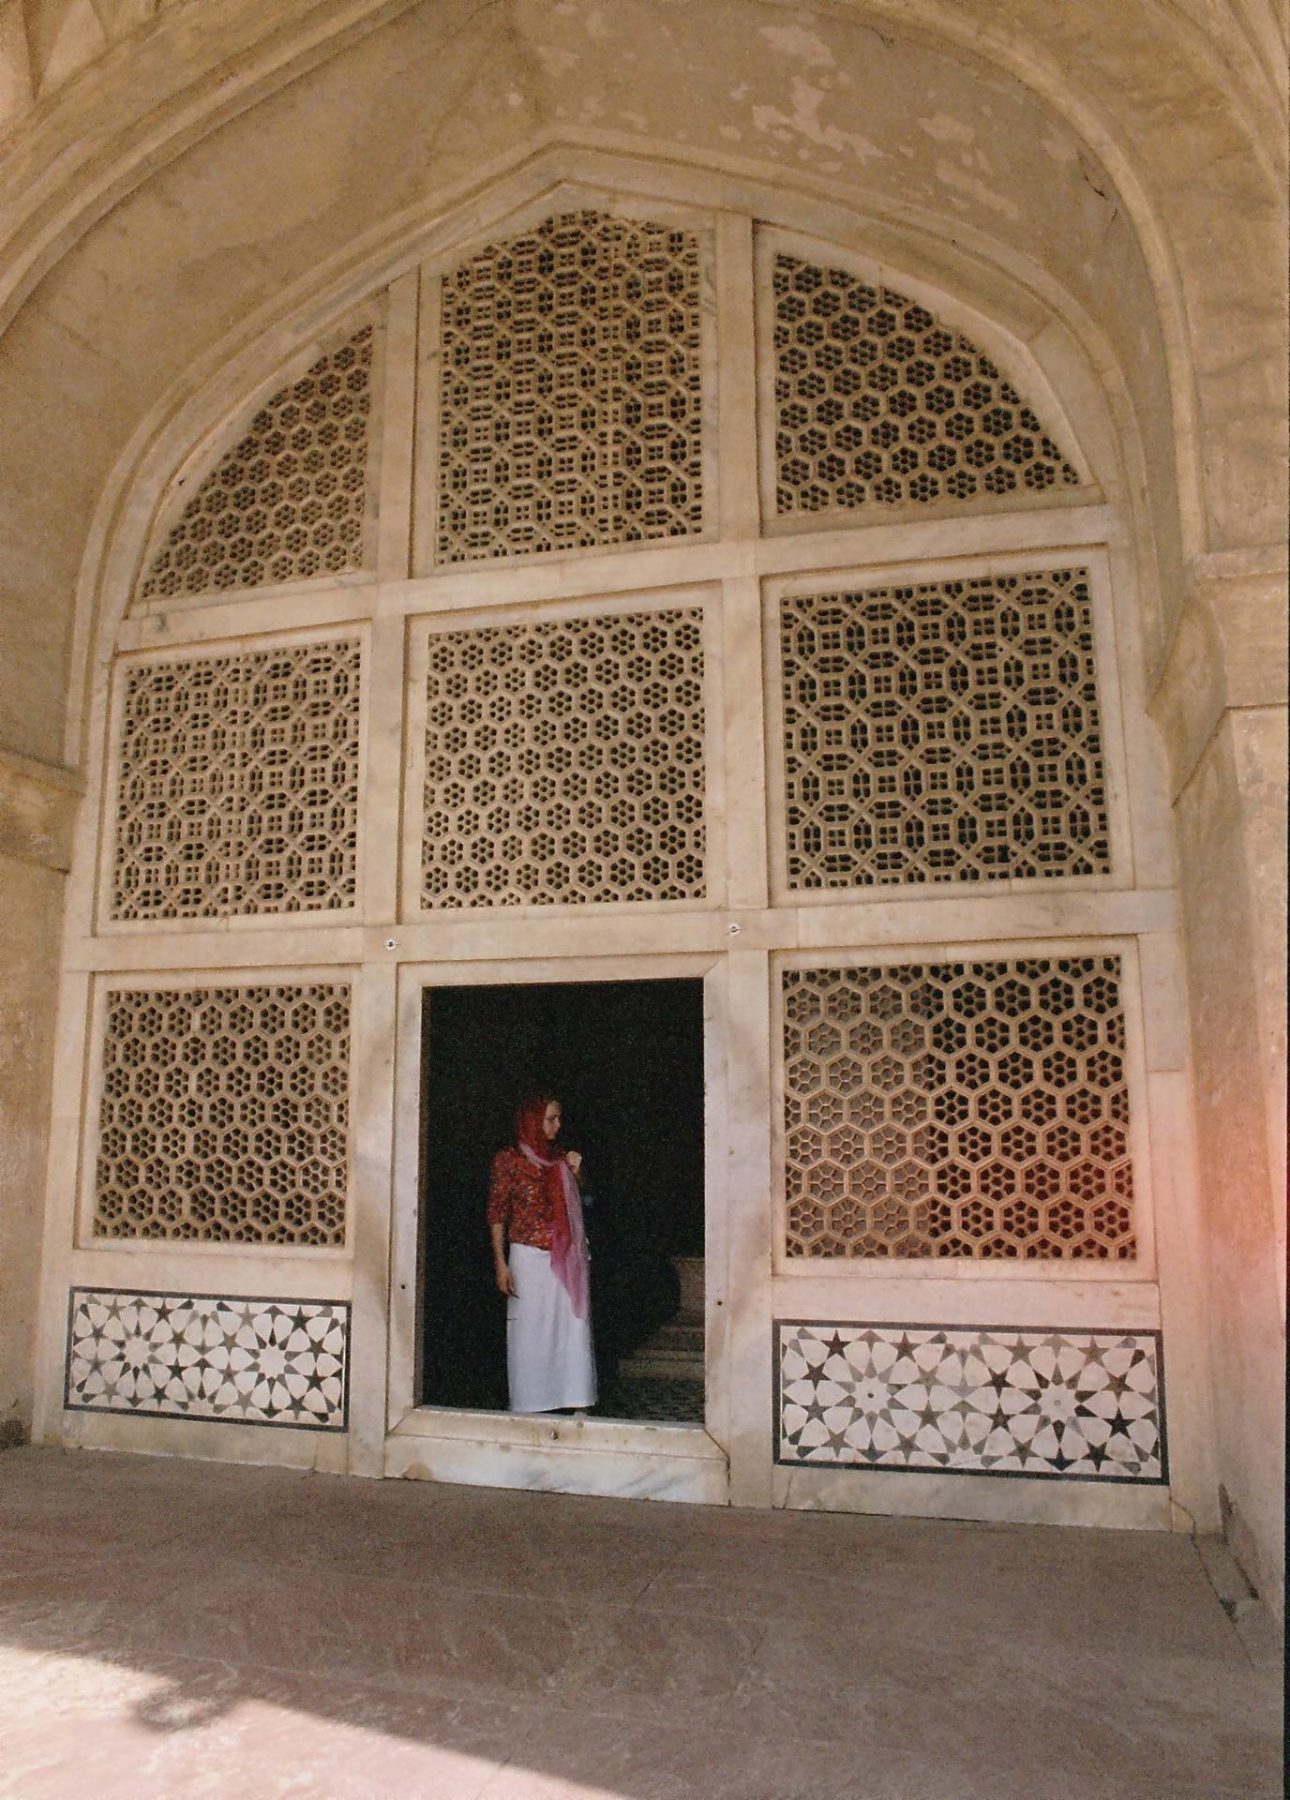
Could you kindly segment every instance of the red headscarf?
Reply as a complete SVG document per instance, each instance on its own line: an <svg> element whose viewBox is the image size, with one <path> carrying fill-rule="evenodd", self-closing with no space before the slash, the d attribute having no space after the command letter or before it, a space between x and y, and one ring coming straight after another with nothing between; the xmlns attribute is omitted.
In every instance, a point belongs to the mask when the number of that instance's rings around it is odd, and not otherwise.
<svg viewBox="0 0 1290 1800"><path fill-rule="evenodd" d="M568 1294L576 1317L583 1318L587 1313L589 1289L589 1265L580 1195L576 1181L557 1140L548 1140L544 1128L545 1114L555 1097L544 1093L529 1097L516 1112L515 1127L519 1151L542 1168L543 1191L551 1226L551 1265Z"/></svg>

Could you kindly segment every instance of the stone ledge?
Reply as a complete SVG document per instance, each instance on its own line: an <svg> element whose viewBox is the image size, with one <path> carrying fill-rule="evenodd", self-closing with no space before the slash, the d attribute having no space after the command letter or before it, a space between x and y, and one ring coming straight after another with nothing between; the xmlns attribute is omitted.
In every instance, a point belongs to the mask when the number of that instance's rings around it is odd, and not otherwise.
<svg viewBox="0 0 1290 1800"><path fill-rule="evenodd" d="M1287 583L1284 546L1273 546L1264 551L1199 559L1192 567L1187 593L1174 635L1155 679L1149 710L1164 738L1169 757L1173 798L1185 788L1225 712L1238 708L1286 706L1290 683L1284 627Z"/></svg>

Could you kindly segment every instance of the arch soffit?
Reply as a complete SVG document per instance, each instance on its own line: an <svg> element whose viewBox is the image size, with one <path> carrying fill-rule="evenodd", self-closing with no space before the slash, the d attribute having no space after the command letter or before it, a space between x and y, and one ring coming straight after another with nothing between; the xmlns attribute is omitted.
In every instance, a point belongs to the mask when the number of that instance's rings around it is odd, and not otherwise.
<svg viewBox="0 0 1290 1800"><path fill-rule="evenodd" d="M788 190L568 145L539 151L485 187L409 217L343 269L314 271L211 347L143 418L105 485L91 530L79 578L66 761L81 763L85 717L78 702L92 662L111 659L120 624L131 604L145 548L156 544L159 528L242 431L249 415L268 393L303 373L356 308L414 269L448 269L487 242L511 236L552 211L627 206L668 216L699 215L738 206L791 248L884 281L922 301L992 355L1047 424L1064 434L1094 483L1082 500L1133 503L1142 463L1131 398L1098 327L1042 269L968 232L951 242L938 218L893 220Z"/></svg>

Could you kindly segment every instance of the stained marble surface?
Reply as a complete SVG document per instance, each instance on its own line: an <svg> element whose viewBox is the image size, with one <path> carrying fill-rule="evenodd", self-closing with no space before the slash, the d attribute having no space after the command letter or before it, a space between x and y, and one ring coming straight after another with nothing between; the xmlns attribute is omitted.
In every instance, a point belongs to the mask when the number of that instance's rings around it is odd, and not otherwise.
<svg viewBox="0 0 1290 1800"><path fill-rule="evenodd" d="M0 1792L16 1800L225 1800L767 1800L1270 1800L1280 1792L1279 1677L1222 1609L1191 1541L1165 1534L757 1512L339 1477L105 1453L16 1450L0 1455Z"/></svg>

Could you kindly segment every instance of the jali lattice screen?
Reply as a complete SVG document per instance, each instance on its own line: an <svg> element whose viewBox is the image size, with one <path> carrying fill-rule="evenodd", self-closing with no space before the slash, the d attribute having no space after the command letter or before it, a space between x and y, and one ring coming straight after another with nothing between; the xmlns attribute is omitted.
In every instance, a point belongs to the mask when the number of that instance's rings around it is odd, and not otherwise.
<svg viewBox="0 0 1290 1800"><path fill-rule="evenodd" d="M703 646L700 610L692 609L431 634L428 646L425 810L422 855L422 906L428 908L698 899L705 893Z"/></svg>
<svg viewBox="0 0 1290 1800"><path fill-rule="evenodd" d="M702 529L700 249L695 233L584 211L548 219L525 235L489 247L443 278L436 560L448 562L684 536Z"/></svg>
<svg viewBox="0 0 1290 1800"><path fill-rule="evenodd" d="M95 1237L223 1241L291 1245L341 1246L345 1239L350 1001L348 984L112 990L106 1000L93 1229Z"/></svg>
<svg viewBox="0 0 1290 1800"><path fill-rule="evenodd" d="M1136 1254L1120 960L1112 955L1060 959L795 970L783 974L787 1231L789 1256L1130 1259Z"/></svg>
<svg viewBox="0 0 1290 1800"><path fill-rule="evenodd" d="M185 660L147 660L129 665L122 683L111 914L117 920L138 920L328 910L352 906L355 897L359 758L361 648L356 639Z"/></svg>
<svg viewBox="0 0 1290 1800"><path fill-rule="evenodd" d="M369 426L374 328L369 324L312 366L303 377L271 396L255 415L246 434L215 466L185 506L151 563L140 586L140 598L191 596L256 587L364 568L368 497Z"/></svg>
<svg viewBox="0 0 1290 1800"><path fill-rule="evenodd" d="M927 503L1079 484L1079 476L1032 411L988 357L960 332L941 324L925 307L887 288L871 286L852 273L779 254L773 271L776 464L776 511L781 515L876 504Z"/></svg>
<svg viewBox="0 0 1290 1800"><path fill-rule="evenodd" d="M840 888L886 883L1093 875L1110 868L1109 825L1087 571L1067 570L788 598L781 602L786 868L789 888Z"/></svg>

